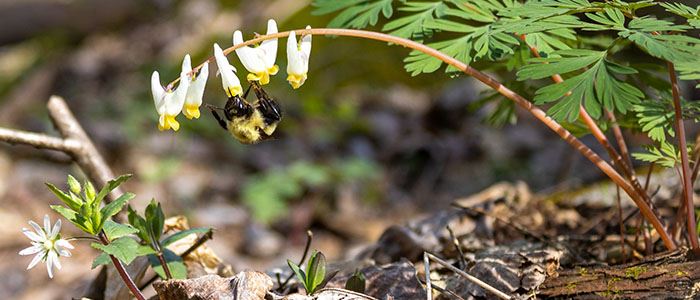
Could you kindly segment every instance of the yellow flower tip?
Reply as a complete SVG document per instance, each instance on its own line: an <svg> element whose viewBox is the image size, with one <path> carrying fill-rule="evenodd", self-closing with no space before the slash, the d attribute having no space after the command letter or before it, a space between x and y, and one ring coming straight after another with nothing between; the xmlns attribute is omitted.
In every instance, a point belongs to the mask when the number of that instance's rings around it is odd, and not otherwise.
<svg viewBox="0 0 700 300"><path fill-rule="evenodd" d="M305 80L307 79L307 75L305 74L289 74L287 78L287 81L292 85L293 89L297 89L304 84Z"/></svg>
<svg viewBox="0 0 700 300"><path fill-rule="evenodd" d="M169 115L165 114L167 115L161 115L159 119L158 129L161 131L165 131L171 129L175 131L178 131L180 127L179 123L176 120L174 115Z"/></svg>
<svg viewBox="0 0 700 300"><path fill-rule="evenodd" d="M230 87L226 89L226 93L228 97L232 97L235 95L242 95L243 91L242 87L240 85L238 86Z"/></svg>
<svg viewBox="0 0 700 300"><path fill-rule="evenodd" d="M279 66L278 65L274 65L274 66L268 69L269 76L270 75L275 75L277 74L279 70Z"/></svg>
<svg viewBox="0 0 700 300"><path fill-rule="evenodd" d="M186 104L183 113L187 119L198 119L200 116L199 106L198 105L190 104Z"/></svg>

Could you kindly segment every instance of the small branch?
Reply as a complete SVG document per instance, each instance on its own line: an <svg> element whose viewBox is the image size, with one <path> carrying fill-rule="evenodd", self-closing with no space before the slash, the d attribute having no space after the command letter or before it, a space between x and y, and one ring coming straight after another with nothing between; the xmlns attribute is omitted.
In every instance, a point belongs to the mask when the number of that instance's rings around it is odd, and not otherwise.
<svg viewBox="0 0 700 300"><path fill-rule="evenodd" d="M127 287L135 297L139 300L145 300L146 298L136 286L135 284L124 268L120 261L113 256L114 255L109 255L112 262ZM107 245L110 243L103 232L98 235L103 245Z"/></svg>
<svg viewBox="0 0 700 300"><path fill-rule="evenodd" d="M472 276L465 272L455 267L441 259L429 253L425 252L425 255L434 261L461 276L469 280L502 299L506 300L510 300L511 298L510 296L495 288L477 278Z"/></svg>
<svg viewBox="0 0 700 300"><path fill-rule="evenodd" d="M452 242L456 249L459 256L459 267L462 268L466 268L467 264L465 257L460 245L459 241L455 235L454 232L448 224L446 227L450 235Z"/></svg>
<svg viewBox="0 0 700 300"><path fill-rule="evenodd" d="M54 125L61 134L65 140L74 140L79 143L80 147L71 152L67 152L87 175L93 183L100 187L106 185L108 181L115 178L113 173L79 123L68 107L64 99L58 96L52 96L47 105L50 117ZM117 187L107 197L107 203L111 202L123 194L121 188Z"/></svg>
<svg viewBox="0 0 700 300"><path fill-rule="evenodd" d="M671 81L675 116L674 121L677 133L678 145L681 156L683 187L686 209L686 221L689 241L694 252L700 252L700 245L698 239L698 234L696 228L693 194L694 193L689 164L689 159L687 150L686 137L682 116L682 111L680 97L680 89L677 80L673 63L667 62L669 75Z"/></svg>
<svg viewBox="0 0 700 300"><path fill-rule="evenodd" d="M0 127L0 140L12 144L24 144L32 146L39 149L46 149L60 151L66 153L71 153L80 147L79 142L72 140L67 140L60 138L50 136L43 134L11 129Z"/></svg>

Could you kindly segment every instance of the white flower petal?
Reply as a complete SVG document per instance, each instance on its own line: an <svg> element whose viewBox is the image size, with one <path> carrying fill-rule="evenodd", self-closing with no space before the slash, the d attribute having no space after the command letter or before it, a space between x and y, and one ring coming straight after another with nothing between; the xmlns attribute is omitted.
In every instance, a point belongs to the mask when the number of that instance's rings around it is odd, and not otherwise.
<svg viewBox="0 0 700 300"><path fill-rule="evenodd" d="M27 269L28 270L32 268L38 264L42 259L45 255L45 252L43 251L34 256L34 257L28 266Z"/></svg>
<svg viewBox="0 0 700 300"><path fill-rule="evenodd" d="M219 45L214 43L214 54L218 69L221 76L222 82L223 87L229 97L234 95L229 94L233 91L237 91L238 95L242 92L242 88L239 80L235 73L236 69L232 66L231 66Z"/></svg>
<svg viewBox="0 0 700 300"><path fill-rule="evenodd" d="M37 223L33 221L29 221L30 226L34 229L37 235L40 236L40 241L43 241L47 239L46 235L44 231ZM26 236L26 233L25 234Z"/></svg>
<svg viewBox="0 0 700 300"><path fill-rule="evenodd" d="M44 222L44 232L48 234L51 232L51 226L50 217L47 215L45 215L43 220Z"/></svg>
<svg viewBox="0 0 700 300"><path fill-rule="evenodd" d="M307 63L308 65L308 58L310 57L312 40L312 35L308 34L303 36L301 40L301 44L300 49L301 47L301 52L306 55ZM311 29L311 26L306 26L306 29Z"/></svg>
<svg viewBox="0 0 700 300"><path fill-rule="evenodd" d="M59 255L65 257L71 257L72 255L70 251L65 249L57 249Z"/></svg>
<svg viewBox="0 0 700 300"><path fill-rule="evenodd" d="M52 265L55 266L58 270L62 269L62 265L61 265L58 257L58 253L54 251L50 251L47 259L52 261Z"/></svg>
<svg viewBox="0 0 700 300"><path fill-rule="evenodd" d="M163 114L165 110L165 106L164 97L165 91L160 82L159 73L155 70L152 75L151 81L152 95L154 100L154 104L159 115Z"/></svg>
<svg viewBox="0 0 700 300"><path fill-rule="evenodd" d="M46 265L47 271L50 278L53 278L53 268L55 256L56 255L53 251L49 251L48 256L47 254ZM53 253L53 257L52 259L52 255Z"/></svg>
<svg viewBox="0 0 700 300"><path fill-rule="evenodd" d="M62 223L61 219L58 219L54 225L49 236L52 238L55 238L58 234L60 231Z"/></svg>
<svg viewBox="0 0 700 300"><path fill-rule="evenodd" d="M180 75L180 80L178 86L172 94L172 97L165 103L165 113L169 115L176 116L180 113L184 105L187 94L187 90L189 89L191 78L189 74L192 70L191 65L191 61L188 53L183 60L182 67L182 71Z"/></svg>
<svg viewBox="0 0 700 300"><path fill-rule="evenodd" d="M43 238L36 233L28 229L24 228L23 227L22 231L24 234L26 236L32 241L34 242L41 243L47 239L45 238Z"/></svg>
<svg viewBox="0 0 700 300"><path fill-rule="evenodd" d="M25 256L26 255L31 255L39 252L43 250L43 249L44 248L39 245L34 245L24 249L19 252L19 255Z"/></svg>
<svg viewBox="0 0 700 300"><path fill-rule="evenodd" d="M260 49L247 46L241 47L235 50L236 53L244 67L251 73L260 73L266 71L264 57L264 53ZM243 39L241 31L235 31L233 37L233 46L243 43Z"/></svg>
<svg viewBox="0 0 700 300"><path fill-rule="evenodd" d="M189 104L193 104L198 106L201 105L204 92L209 74L208 61L202 67L199 72L199 73L193 82L191 83L187 93L186 101L185 103Z"/></svg>
<svg viewBox="0 0 700 300"><path fill-rule="evenodd" d="M278 46L278 38L273 38L275 39L264 40L258 48L263 51L264 55L264 61L266 69L272 68L275 64ZM273 19L269 19L267 27L267 35L278 33L277 24Z"/></svg>
<svg viewBox="0 0 700 300"><path fill-rule="evenodd" d="M287 45L287 59L288 63L287 68L287 74L302 74L304 70L303 69L303 63L301 59L300 53L296 38L296 32L291 32L288 38Z"/></svg>
<svg viewBox="0 0 700 300"><path fill-rule="evenodd" d="M74 246L67 241L68 240L62 239L60 239L54 243L56 244L54 245L69 249L74 249Z"/></svg>

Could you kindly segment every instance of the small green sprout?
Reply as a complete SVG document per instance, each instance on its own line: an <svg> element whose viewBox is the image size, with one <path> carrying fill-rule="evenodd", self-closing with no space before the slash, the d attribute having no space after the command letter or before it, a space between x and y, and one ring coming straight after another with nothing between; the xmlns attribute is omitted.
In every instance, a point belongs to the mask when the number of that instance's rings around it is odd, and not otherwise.
<svg viewBox="0 0 700 300"><path fill-rule="evenodd" d="M303 285L308 295L311 295L325 286L327 282L325 275L326 275L326 260L324 255L320 252L314 251L310 258L305 271L300 268L300 267L290 260L286 260L289 266Z"/></svg>

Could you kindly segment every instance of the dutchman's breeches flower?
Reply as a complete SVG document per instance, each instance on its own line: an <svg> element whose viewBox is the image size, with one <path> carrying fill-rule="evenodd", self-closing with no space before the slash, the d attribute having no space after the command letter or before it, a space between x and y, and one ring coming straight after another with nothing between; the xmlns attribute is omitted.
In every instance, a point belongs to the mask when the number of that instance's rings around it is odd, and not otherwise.
<svg viewBox="0 0 700 300"><path fill-rule="evenodd" d="M183 113L188 119L196 119L200 117L200 113L199 108L202 103L204 91L208 77L209 73L208 62L203 65L199 71L199 73L196 77L192 76L193 80L187 92Z"/></svg>
<svg viewBox="0 0 700 300"><path fill-rule="evenodd" d="M270 76L277 74L279 67L275 63L277 52L278 42L276 38L263 41L258 47L253 47L247 46L236 49L236 53L244 67L250 72L247 76L247 81L257 81L262 85L268 84L270 80ZM277 25L275 21L271 19L268 22L267 35L278 33ZM241 31L235 31L233 37L233 46L243 43L243 37Z"/></svg>
<svg viewBox="0 0 700 300"><path fill-rule="evenodd" d="M189 74L192 70L190 57L188 53L184 58L182 66L182 70L178 87L173 92L169 86L168 91L161 86L159 74L156 70L152 75L151 82L152 92L156 109L159 115L159 122L158 127L161 131L171 129L178 132L180 126L175 118L182 111L188 92L192 78Z"/></svg>
<svg viewBox="0 0 700 300"><path fill-rule="evenodd" d="M19 255L32 255L36 254L26 269L31 269L40 262L45 262L49 277L53 279L53 266L60 270L62 267L59 260L59 256L68 257L72 256L69 250L75 248L66 240L61 238L60 232L61 226L61 220L59 219L52 228L49 216L45 215L43 228L33 221L29 221L30 225L35 231L25 228L22 229L23 233L31 240L31 246L20 251Z"/></svg>
<svg viewBox="0 0 700 300"><path fill-rule="evenodd" d="M239 80L235 73L237 71L236 68L231 65L218 44L214 44L214 54L217 65L222 81L223 88L225 91L228 97L232 97L236 95L242 95L243 89Z"/></svg>
<svg viewBox="0 0 700 300"><path fill-rule="evenodd" d="M306 35L301 38L301 43L297 43L295 32L291 32L288 38L287 47L287 57L288 61L287 70L288 75L287 80L295 90L305 83L304 82L307 78L309 59L311 50L312 35ZM310 29L311 27L307 25L306 29Z"/></svg>

